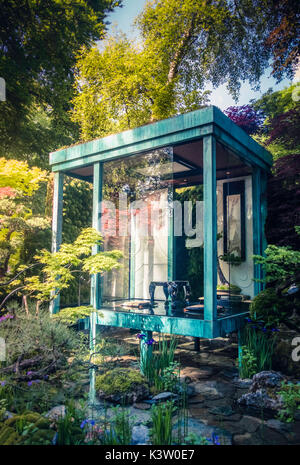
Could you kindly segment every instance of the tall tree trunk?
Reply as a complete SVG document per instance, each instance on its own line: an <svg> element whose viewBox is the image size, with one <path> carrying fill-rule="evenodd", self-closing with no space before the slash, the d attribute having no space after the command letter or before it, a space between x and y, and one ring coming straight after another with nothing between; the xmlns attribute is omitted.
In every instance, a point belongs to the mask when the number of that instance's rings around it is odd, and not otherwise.
<svg viewBox="0 0 300 465"><path fill-rule="evenodd" d="M195 14L194 16L193 14L190 25L184 33L182 38L174 55L173 59L170 64L169 71L167 79L167 84L171 84L173 81L177 74L178 68L180 61L184 54L185 50L188 45L193 33L194 29Z"/></svg>
<svg viewBox="0 0 300 465"><path fill-rule="evenodd" d="M25 312L28 318L29 315L29 311L28 306L27 296L25 295L23 295L23 303L25 310Z"/></svg>

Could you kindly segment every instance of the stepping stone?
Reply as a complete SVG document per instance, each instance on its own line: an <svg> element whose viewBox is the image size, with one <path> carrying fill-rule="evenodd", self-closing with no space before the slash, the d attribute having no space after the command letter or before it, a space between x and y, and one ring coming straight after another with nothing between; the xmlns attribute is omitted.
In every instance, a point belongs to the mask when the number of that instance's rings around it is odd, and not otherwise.
<svg viewBox="0 0 300 465"><path fill-rule="evenodd" d="M211 367L207 366L199 368L191 367L184 367L184 369L182 369L180 374L182 379L188 382L196 381L202 379L206 379L210 377L214 374L215 370Z"/></svg>
<svg viewBox="0 0 300 465"><path fill-rule="evenodd" d="M149 410L151 408L151 404L149 403L143 402L139 402L141 403L135 403L134 402L133 407L141 410Z"/></svg>
<svg viewBox="0 0 300 465"><path fill-rule="evenodd" d="M147 426L143 425L135 425L137 426L133 426L132 433L132 439L131 444L134 445L145 445L149 443L150 437L149 433L149 429Z"/></svg>
<svg viewBox="0 0 300 465"><path fill-rule="evenodd" d="M228 379L233 379L237 377L238 375L238 370L234 369L223 369L219 374L219 375Z"/></svg>
<svg viewBox="0 0 300 465"><path fill-rule="evenodd" d="M221 445L232 445L232 435L228 431L221 429L217 427L207 425L203 422L199 420L192 418L188 418L188 435L192 433L197 437L200 438L200 437L207 440L209 445L212 445L217 443ZM175 423L173 431L174 438L175 438L178 430L178 421L177 424Z"/></svg>
<svg viewBox="0 0 300 465"><path fill-rule="evenodd" d="M177 396L177 395L171 392L163 392L158 394L152 398L152 401L157 402L159 402L169 400L172 398L176 398Z"/></svg>
<svg viewBox="0 0 300 465"><path fill-rule="evenodd" d="M269 428L276 430L281 433L289 432L291 429L290 425L279 420L275 419L270 419L266 421L266 426Z"/></svg>
<svg viewBox="0 0 300 465"><path fill-rule="evenodd" d="M234 414L234 411L230 408L232 407L226 406L220 406L218 407L214 407L209 409L208 411L213 414L215 415L230 416Z"/></svg>
<svg viewBox="0 0 300 465"><path fill-rule="evenodd" d="M234 393L234 388L231 384L214 381L201 381L203 382L194 383L193 386L196 393L202 395L208 400L215 400L230 396Z"/></svg>

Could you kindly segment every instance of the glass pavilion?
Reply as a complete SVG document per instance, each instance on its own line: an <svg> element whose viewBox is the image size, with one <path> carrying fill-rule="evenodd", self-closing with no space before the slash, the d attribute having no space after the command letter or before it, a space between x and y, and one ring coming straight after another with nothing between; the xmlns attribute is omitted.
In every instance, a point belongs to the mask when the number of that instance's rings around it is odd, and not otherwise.
<svg viewBox="0 0 300 465"><path fill-rule="evenodd" d="M62 232L63 186L64 174L93 183L93 226L104 234L103 250L119 249L123 252L122 267L102 276L94 275L91 280L91 303L96 310L90 320L93 335L100 324L137 329L150 335L152 331L196 337L215 338L239 329L242 325L251 300L261 289L261 284L253 279L262 277L262 269L253 263L252 254L262 254L265 248L264 224L266 215L266 181L272 162L271 155L213 105L202 109L50 153L50 162L54 176L53 231L53 251L59 250ZM52 303L52 312L59 312L59 298Z"/></svg>

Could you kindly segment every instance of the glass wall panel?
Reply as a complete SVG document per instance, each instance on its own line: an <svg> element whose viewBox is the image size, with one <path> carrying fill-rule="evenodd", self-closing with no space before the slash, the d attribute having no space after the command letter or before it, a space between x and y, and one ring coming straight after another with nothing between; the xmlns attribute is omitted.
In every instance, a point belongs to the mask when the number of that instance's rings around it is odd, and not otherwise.
<svg viewBox="0 0 300 465"><path fill-rule="evenodd" d="M203 187L202 140L178 146L165 148L142 154L104 163L103 176L103 203L102 230L104 234L104 250L117 249L123 251L122 267L104 275L102 279L102 302L104 306L110 306L118 310L131 311L141 311L146 308L154 313L195 318L203 318L203 287L204 283L203 268ZM145 301L151 299L150 286L156 285L154 294L155 304L147 308ZM171 281L175 283L167 288L166 283Z"/></svg>
<svg viewBox="0 0 300 465"><path fill-rule="evenodd" d="M173 173L173 153L171 148L164 148L140 155L105 163L103 181L103 205L102 228L104 235L104 250L110 250L117 249L123 251L122 267L105 275L102 280L102 299L104 303L112 300L137 299L149 299L149 286L152 281L168 281L168 276L169 198L172 193L170 189ZM164 299L162 289L158 289L156 297Z"/></svg>
<svg viewBox="0 0 300 465"><path fill-rule="evenodd" d="M217 195L218 257L217 261L218 269L217 301L219 306L218 314L220 318L229 313L239 312L246 308L250 298L254 296L253 275L253 234L252 195L252 168L243 161L235 154L220 144L217 144Z"/></svg>
<svg viewBox="0 0 300 465"><path fill-rule="evenodd" d="M104 234L104 250L118 249L123 252L122 267L104 275L102 279L102 303L119 310L198 318L204 318L204 295L203 182L203 165L202 140L158 150L104 163L103 176L103 203L102 230ZM217 314L219 318L244 310L254 294L253 278L252 168L227 148L217 142L216 151L217 194ZM155 283L155 305L146 305L146 301L151 301L151 293L149 289ZM174 289L163 285L168 281L176 282Z"/></svg>

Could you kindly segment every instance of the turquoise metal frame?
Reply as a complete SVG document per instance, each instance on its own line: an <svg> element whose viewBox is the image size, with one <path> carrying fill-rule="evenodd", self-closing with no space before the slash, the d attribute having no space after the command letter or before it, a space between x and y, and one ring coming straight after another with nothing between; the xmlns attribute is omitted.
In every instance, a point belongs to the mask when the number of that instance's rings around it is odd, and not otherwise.
<svg viewBox="0 0 300 465"><path fill-rule="evenodd" d="M102 196L102 175L104 162L133 155L147 151L190 141L203 140L204 223L204 320L171 316L149 315L117 312L101 308L101 299L98 275L92 276L91 293L91 303L96 310L91 319L92 323L85 321L86 327L90 326L93 341L98 325L106 325L137 329L143 331L149 331L209 338L217 337L239 329L243 324L245 313L237 314L217 320L217 298L216 294L217 278L217 220L216 197L216 145L217 141L235 153L246 163L252 166L253 236L253 249L255 254L262 254L265 247L264 225L266 214L266 199L265 194L267 177L272 164L272 158L270 154L230 120L217 107L211 106L206 108L113 135L60 150L50 154L50 164L55 175L53 218L53 250L58 250L61 241L62 219L62 191L63 174L67 174L76 169L93 165L94 178L93 183L93 226L101 232L101 218L99 207ZM257 264L254 268L254 278L262 278L262 270ZM59 310L59 299L55 299L50 311L55 312ZM255 283L255 295L261 290L261 283ZM173 250L173 237L169 238L169 250ZM169 256L169 279L173 264ZM93 252L97 252L96 247Z"/></svg>

